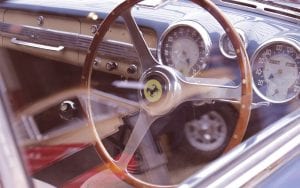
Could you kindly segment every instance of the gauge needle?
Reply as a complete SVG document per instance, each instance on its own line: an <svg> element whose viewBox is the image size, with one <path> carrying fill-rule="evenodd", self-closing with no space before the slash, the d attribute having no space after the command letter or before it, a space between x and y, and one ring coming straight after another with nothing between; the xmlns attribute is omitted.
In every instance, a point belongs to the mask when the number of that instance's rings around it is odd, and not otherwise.
<svg viewBox="0 0 300 188"><path fill-rule="evenodd" d="M279 91L280 90L276 89L275 90L272 96L273 96L279 93Z"/></svg>
<svg viewBox="0 0 300 188"><path fill-rule="evenodd" d="M273 74L269 74L271 75L267 78L270 80L274 78L274 75Z"/></svg>
<svg viewBox="0 0 300 188"><path fill-rule="evenodd" d="M189 66L190 64L190 59L188 58L187 57L186 62Z"/></svg>

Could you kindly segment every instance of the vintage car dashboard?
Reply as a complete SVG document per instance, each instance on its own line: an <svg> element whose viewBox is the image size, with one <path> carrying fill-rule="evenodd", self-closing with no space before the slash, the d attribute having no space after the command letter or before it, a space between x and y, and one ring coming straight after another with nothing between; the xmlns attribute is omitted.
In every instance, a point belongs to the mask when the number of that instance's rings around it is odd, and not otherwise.
<svg viewBox="0 0 300 188"><path fill-rule="evenodd" d="M133 11L138 25L142 27L142 31L152 53L159 59L160 63L173 67L187 76L203 76L212 71L217 72L218 68L228 74L223 76L231 77L238 74L235 52L230 41L221 27L208 12L185 1L170 1L150 6L141 4L136 6ZM252 64L252 70L254 91L258 96L258 101L263 100L273 103L283 103L294 99L299 93L299 65L300 61L299 46L299 12L292 10L288 12L278 8L251 2L240 3L233 1L215 1L228 17L241 36ZM78 2L69 1L62 3L59 7L48 1L43 1L42 5L34 1L12 1L1 3L0 10L1 15L0 32L3 39L1 43L3 47L25 52L39 56L53 59L79 66L83 64L87 49L99 22L113 7L113 1L91 2L82 5ZM95 63L95 69L120 75L126 78L139 78L139 66L138 59L125 28L120 20L109 31L103 43L99 48L99 56Z"/></svg>
<svg viewBox="0 0 300 188"><path fill-rule="evenodd" d="M119 143L108 146L122 145L115 154L122 152L126 133L131 131L139 113L143 115L141 96L154 103L156 98L147 97L145 93L157 94L162 84L151 83L159 80L147 80L146 87L137 84L145 70L141 64L141 57L129 31L121 17L110 27L103 40L96 49L97 53L93 63L93 73L91 82L94 101L87 97L85 91L72 87L81 85L84 62L90 45L99 25L121 0L91 0L87 1L67 0L58 3L52 0L6 0L0 2L0 82L3 76L8 89L8 101L12 102L12 109L17 115L16 125L25 148L37 145L54 145L74 143L96 143L85 118L84 108L88 99L94 111L94 123L101 138L110 138L121 137ZM164 153L170 159L168 151L184 151L187 157L187 161L191 161L188 155L198 154L206 160L211 160L221 155L231 138L235 139L234 129L239 117L238 111L239 107L251 110L251 116L248 126L249 136L290 112L299 107L300 79L300 4L288 8L251 0L240 1L236 0L212 0L222 11L231 22L239 35L249 57L251 66L253 93L252 105L241 105L235 100L216 100L204 97L203 101L186 99L175 104L174 109L170 107L168 112L162 116L154 113L159 118L145 123L151 131L153 138L146 136L156 152L149 152L159 156L158 163L166 164ZM188 81L200 82L211 77L212 85L232 89L233 98L240 93L236 89L242 88L243 83L240 65L236 53L237 51L224 30L212 15L204 9L186 0L160 0L156 1L144 1L132 7L132 14L143 35L150 52L158 63L177 73ZM203 129L199 139L193 128L199 125ZM161 138L169 144L170 150L164 148L159 144ZM145 159L151 155L144 154ZM181 182L184 178L173 182Z"/></svg>
<svg viewBox="0 0 300 188"><path fill-rule="evenodd" d="M234 49L224 30L210 14L200 7L195 6L191 2L183 1L161 1L136 5L133 9L133 14L142 32L152 54L158 59L160 63L175 68L187 77L205 77L228 78L232 80L229 85L240 85L240 73ZM220 1L214 1L229 19L237 30L244 44L251 62L253 79L254 101L255 106L264 106L272 103L284 104L291 101L297 101L300 90L300 56L299 9L295 8L288 10L251 1L246 1L242 3L232 0ZM93 36L100 22L115 6L118 2L113 0L103 1L91 1L84 3L77 1L65 1L58 6L49 0L45 0L41 3L35 1L10 0L0 3L0 23L1 47L30 54L40 58L54 60L60 63L73 65L77 67L82 67L87 51ZM124 79L138 79L141 73L139 59L133 46L128 31L120 18L109 30L98 48L98 55L94 63L94 70L120 76Z"/></svg>

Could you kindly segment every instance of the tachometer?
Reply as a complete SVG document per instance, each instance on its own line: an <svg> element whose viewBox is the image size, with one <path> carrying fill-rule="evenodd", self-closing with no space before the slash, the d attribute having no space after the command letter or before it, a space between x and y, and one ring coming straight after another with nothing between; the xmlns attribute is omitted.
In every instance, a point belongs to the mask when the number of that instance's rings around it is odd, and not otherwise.
<svg viewBox="0 0 300 188"><path fill-rule="evenodd" d="M268 101L275 103L281 103L286 102L292 99L299 94L300 88L300 49L298 45L291 40L283 39L274 39L263 44L255 53L251 61L252 65L254 89L259 96Z"/></svg>
<svg viewBox="0 0 300 188"><path fill-rule="evenodd" d="M162 36L159 44L158 51L159 58L162 63L176 69L182 73L186 76L191 77L195 76L205 69L207 65L206 60L207 55L209 54L209 50L211 46L211 42L208 34L202 26L197 23L190 21L183 21L170 26Z"/></svg>

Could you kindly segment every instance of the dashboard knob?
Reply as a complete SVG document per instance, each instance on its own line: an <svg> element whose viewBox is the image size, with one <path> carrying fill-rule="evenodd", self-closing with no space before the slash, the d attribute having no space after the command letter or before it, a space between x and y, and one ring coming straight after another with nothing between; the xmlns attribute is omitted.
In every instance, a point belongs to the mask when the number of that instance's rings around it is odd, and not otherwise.
<svg viewBox="0 0 300 188"><path fill-rule="evenodd" d="M108 71L112 71L117 69L118 68L118 64L115 62L111 61L106 64L106 68Z"/></svg>
<svg viewBox="0 0 300 188"><path fill-rule="evenodd" d="M38 26L43 26L44 24L44 17L42 16L38 16L37 18L37 22Z"/></svg>
<svg viewBox="0 0 300 188"><path fill-rule="evenodd" d="M137 66L135 64L131 64L131 66L130 64L127 70L127 73L130 74L135 74L137 71Z"/></svg>

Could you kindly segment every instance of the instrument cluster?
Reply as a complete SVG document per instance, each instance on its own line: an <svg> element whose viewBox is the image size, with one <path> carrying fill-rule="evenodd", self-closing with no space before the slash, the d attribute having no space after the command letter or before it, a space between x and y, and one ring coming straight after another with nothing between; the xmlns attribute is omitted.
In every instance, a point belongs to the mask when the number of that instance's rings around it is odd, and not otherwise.
<svg viewBox="0 0 300 188"><path fill-rule="evenodd" d="M254 89L259 96L263 99L270 102L275 103L281 103L289 101L296 97L300 91L300 50L298 44L294 41L290 39L286 39L276 38L268 41L262 44L256 51L253 56L251 60L252 65L253 83Z"/></svg>
<svg viewBox="0 0 300 188"><path fill-rule="evenodd" d="M251 61L253 80L253 87L256 94L262 99L272 103L282 103L290 101L300 94L300 47L296 40L285 38L275 38L265 42L256 49L250 60ZM191 21L181 21L169 26L160 39L158 49L158 57L160 62L177 70L187 77L199 77L201 73L208 69L207 60L211 50L212 44L210 36L206 30L198 23ZM225 58L232 59L236 59L236 54L230 39L224 32L219 39L219 48L221 53ZM248 44L248 40L245 33L241 30L237 29L237 30L246 49Z"/></svg>
<svg viewBox="0 0 300 188"><path fill-rule="evenodd" d="M159 60L164 64L176 69L184 75L188 77L195 77L204 70L206 69L207 65L206 59L209 54L211 46L211 41L208 32L199 24L195 22L191 21L182 21L170 26L163 34L159 42L158 53Z"/></svg>

